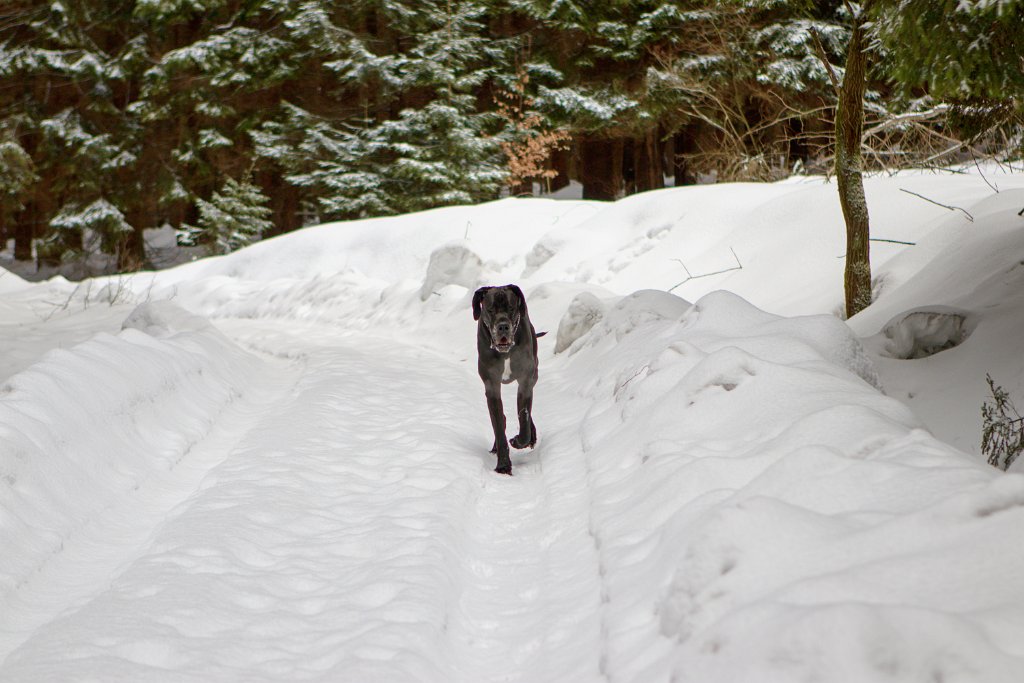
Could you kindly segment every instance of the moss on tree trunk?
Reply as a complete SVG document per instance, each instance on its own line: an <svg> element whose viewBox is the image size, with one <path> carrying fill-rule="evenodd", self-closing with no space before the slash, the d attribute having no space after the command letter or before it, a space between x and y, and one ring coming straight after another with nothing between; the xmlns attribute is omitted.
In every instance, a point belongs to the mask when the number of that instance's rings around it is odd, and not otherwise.
<svg viewBox="0 0 1024 683"><path fill-rule="evenodd" d="M839 194L847 232L846 264L844 282L846 316L851 317L871 303L871 276L869 246L869 217L861 171L862 167L861 144L863 124L863 102L866 86L867 56L865 50L863 14L855 17L846 60L846 66L837 109L835 170Z"/></svg>

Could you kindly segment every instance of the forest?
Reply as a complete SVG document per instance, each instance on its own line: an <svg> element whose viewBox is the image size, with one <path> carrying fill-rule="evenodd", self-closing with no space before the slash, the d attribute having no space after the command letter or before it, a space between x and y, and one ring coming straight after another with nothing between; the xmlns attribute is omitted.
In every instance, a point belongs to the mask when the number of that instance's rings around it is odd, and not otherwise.
<svg viewBox="0 0 1024 683"><path fill-rule="evenodd" d="M91 249L108 253L119 272L154 267L142 236L145 230L170 224L181 242L222 254L254 241L322 221L391 215L510 196L552 193L576 181L585 199L611 199L664 186L708 182L776 180L797 173L831 173L836 112L853 27L864 28L863 166L869 170L942 165L984 156L1019 157L1024 85L1024 3L1017 0L825 0L586 1L549 0L8 0L0 9L0 246L13 242L14 258L52 265L73 262Z"/></svg>

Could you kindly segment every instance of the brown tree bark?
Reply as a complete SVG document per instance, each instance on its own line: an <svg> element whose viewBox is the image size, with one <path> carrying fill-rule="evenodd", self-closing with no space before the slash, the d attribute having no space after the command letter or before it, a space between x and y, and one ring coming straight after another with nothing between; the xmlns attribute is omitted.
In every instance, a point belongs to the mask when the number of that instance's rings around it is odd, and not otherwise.
<svg viewBox="0 0 1024 683"><path fill-rule="evenodd" d="M580 169L580 180L583 186L583 199L613 200L618 198L623 184L623 164L624 144L622 139L613 140L589 138L581 140Z"/></svg>
<svg viewBox="0 0 1024 683"><path fill-rule="evenodd" d="M624 156L625 144L622 138L611 140L611 166L609 178L609 185L611 192L611 199L618 199L623 196L624 180L623 174L624 166Z"/></svg>
<svg viewBox="0 0 1024 683"><path fill-rule="evenodd" d="M855 18L847 54L845 72L840 90L836 118L836 143L835 166L840 201L846 225L847 241L844 281L845 304L847 319L871 304L871 275L869 245L869 215L863 186L861 144L863 124L863 100L866 88L867 59L864 26L866 20L862 10Z"/></svg>
<svg viewBox="0 0 1024 683"><path fill-rule="evenodd" d="M32 261L32 241L34 237L35 226L40 216L35 200L30 200L25 203L25 207L17 214L14 224L14 237L15 241L14 252L15 259L21 261Z"/></svg>
<svg viewBox="0 0 1024 683"><path fill-rule="evenodd" d="M146 260L143 228L146 222L141 212L129 212L125 217L126 222L132 226L132 230L125 235L117 246L116 254L117 258L117 267L119 272L132 272L141 270L146 264Z"/></svg>
<svg viewBox="0 0 1024 683"><path fill-rule="evenodd" d="M565 149L553 150L551 157L551 165L553 169L557 171L557 175L549 181L549 192L555 192L570 185L570 152Z"/></svg>
<svg viewBox="0 0 1024 683"><path fill-rule="evenodd" d="M684 155L695 152L697 148L694 137L696 133L692 126L684 129L673 136L672 141L671 157L673 161L673 167L674 185L677 187L696 184L697 180Z"/></svg>
<svg viewBox="0 0 1024 683"><path fill-rule="evenodd" d="M261 190L270 200L268 205L272 212L270 219L273 224L273 228L262 235L262 240L271 237L296 230L302 228L301 205L301 195L298 187L290 184L276 171L262 171L255 174L254 180Z"/></svg>
<svg viewBox="0 0 1024 683"><path fill-rule="evenodd" d="M664 185L661 150L658 141L657 128L647 130L643 138L637 139L634 143L636 186L638 192L662 188Z"/></svg>

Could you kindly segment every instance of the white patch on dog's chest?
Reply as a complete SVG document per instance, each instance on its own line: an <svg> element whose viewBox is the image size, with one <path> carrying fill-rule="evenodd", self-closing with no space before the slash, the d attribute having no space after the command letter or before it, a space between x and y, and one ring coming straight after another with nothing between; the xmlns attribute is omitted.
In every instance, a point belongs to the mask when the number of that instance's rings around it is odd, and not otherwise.
<svg viewBox="0 0 1024 683"><path fill-rule="evenodd" d="M502 381L508 383L511 379L511 360L509 356L504 359L504 365L503 370Z"/></svg>

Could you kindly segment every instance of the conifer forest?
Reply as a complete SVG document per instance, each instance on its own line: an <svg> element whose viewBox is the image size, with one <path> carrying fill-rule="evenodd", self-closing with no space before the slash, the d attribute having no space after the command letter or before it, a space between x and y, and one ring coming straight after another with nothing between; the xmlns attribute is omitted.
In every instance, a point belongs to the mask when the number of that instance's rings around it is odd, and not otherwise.
<svg viewBox="0 0 1024 683"><path fill-rule="evenodd" d="M853 27L864 27L862 163L868 170L933 165L985 155L1019 156L1024 66L1024 2L1013 0L824 0L606 0L5 0L0 12L0 245L13 240L15 258L59 265L92 247L111 255L118 270L152 267L142 231L170 224L183 244L203 245L220 253L315 222L397 214L512 195L548 194L578 182L583 199L612 199L658 187L704 182L776 180L796 173L830 173L834 163L835 117Z"/></svg>

